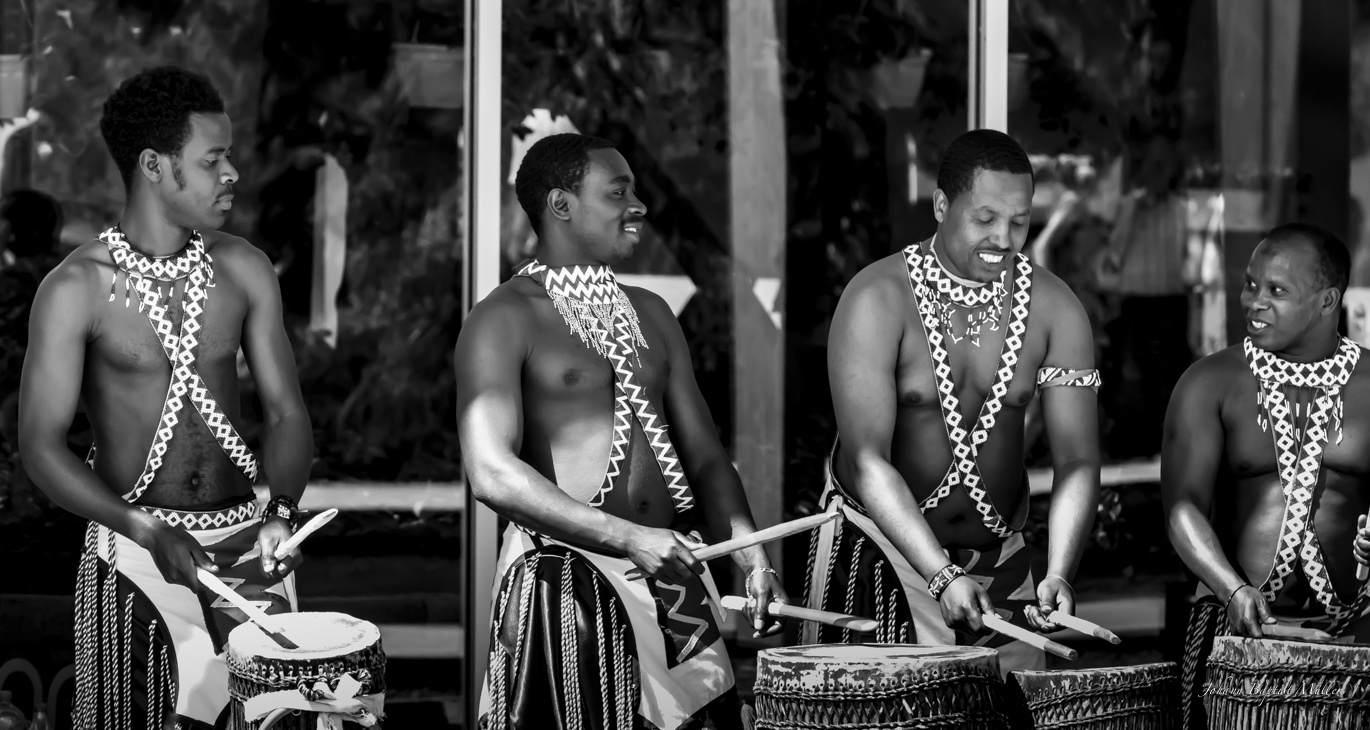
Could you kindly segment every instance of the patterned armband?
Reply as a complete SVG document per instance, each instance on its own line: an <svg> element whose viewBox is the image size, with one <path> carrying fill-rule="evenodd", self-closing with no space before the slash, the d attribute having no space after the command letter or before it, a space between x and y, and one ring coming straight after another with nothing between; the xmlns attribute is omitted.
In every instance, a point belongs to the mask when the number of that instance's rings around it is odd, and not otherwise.
<svg viewBox="0 0 1370 730"><path fill-rule="evenodd" d="M966 571L959 566L953 564L949 564L935 574L928 584L928 591L935 601L940 601L941 596L951 583L958 578L966 575Z"/></svg>
<svg viewBox="0 0 1370 730"><path fill-rule="evenodd" d="M1043 367L1038 370L1037 383L1038 388L1045 388L1062 386L1077 387L1091 387L1096 393L1103 382L1097 369L1072 369L1056 367Z"/></svg>

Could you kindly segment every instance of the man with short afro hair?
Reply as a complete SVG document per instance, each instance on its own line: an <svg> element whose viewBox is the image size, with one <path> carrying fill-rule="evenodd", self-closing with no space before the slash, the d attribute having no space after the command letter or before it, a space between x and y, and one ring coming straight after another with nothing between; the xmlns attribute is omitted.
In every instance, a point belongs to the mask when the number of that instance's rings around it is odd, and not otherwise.
<svg viewBox="0 0 1370 730"><path fill-rule="evenodd" d="M224 727L230 710L224 641L245 616L200 586L197 570L207 570L269 614L296 610L293 569L301 562L298 550L278 562L273 553L291 535L313 455L312 434L282 317L281 295L272 264L260 250L241 238L220 233L231 207L238 174L231 161L232 127L220 95L204 75L162 66L125 80L105 103L100 127L125 186L126 202L119 222L70 254L43 281L34 300L29 345L21 379L19 412L22 461L34 481L57 505L90 520L77 581L74 728L170 727L195 728ZM264 411L260 462L243 438L237 359L240 348L246 356ZM79 403L84 405L96 442L84 463L68 451L65 436ZM257 504L253 485L260 472L274 495L264 509Z"/></svg>

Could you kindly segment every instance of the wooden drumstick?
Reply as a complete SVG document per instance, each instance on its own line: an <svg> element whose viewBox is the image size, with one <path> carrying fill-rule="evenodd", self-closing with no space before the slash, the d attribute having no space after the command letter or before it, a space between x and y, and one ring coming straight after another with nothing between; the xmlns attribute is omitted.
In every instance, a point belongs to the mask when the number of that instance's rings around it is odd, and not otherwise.
<svg viewBox="0 0 1370 730"><path fill-rule="evenodd" d="M981 620L987 628L1056 656L1072 661L1078 658L1077 651L1029 630L1015 625L992 613L984 613Z"/></svg>
<svg viewBox="0 0 1370 730"><path fill-rule="evenodd" d="M1109 642L1115 645L1120 644L1121 640L1116 634L1103 627L1078 617L1063 612L1059 610L1055 610L1045 618L1049 623L1054 623Z"/></svg>
<svg viewBox="0 0 1370 730"><path fill-rule="evenodd" d="M1321 642L1332 641L1335 637L1321 630L1294 626L1288 626L1276 623L1277 624L1261 624L1260 628L1263 636L1274 638L1290 638Z"/></svg>
<svg viewBox="0 0 1370 730"><path fill-rule="evenodd" d="M203 585L226 600L245 614L267 634L285 648L294 650L300 647L282 634L275 622L266 614L226 585L215 575L200 567L197 571L197 576Z"/></svg>
<svg viewBox="0 0 1370 730"><path fill-rule="evenodd" d="M874 632L879 628L876 620L851 615L787 605L777 602L773 602L768 605L766 613L773 616L791 618L820 623L860 632ZM721 598L721 604L726 608L737 611L744 611L748 600L741 596L729 595Z"/></svg>
<svg viewBox="0 0 1370 730"><path fill-rule="evenodd" d="M778 524L751 534L712 545L707 545L693 552L694 557L701 562L725 556L749 547L785 537L815 528L838 517L840 512L835 511L821 513ZM635 568L627 572L626 577L630 580L638 580L645 576L640 569Z"/></svg>
<svg viewBox="0 0 1370 730"><path fill-rule="evenodd" d="M338 514L338 509L330 508L311 519L287 540L279 545L274 553L275 560L283 560L302 543L305 539L325 525Z"/></svg>

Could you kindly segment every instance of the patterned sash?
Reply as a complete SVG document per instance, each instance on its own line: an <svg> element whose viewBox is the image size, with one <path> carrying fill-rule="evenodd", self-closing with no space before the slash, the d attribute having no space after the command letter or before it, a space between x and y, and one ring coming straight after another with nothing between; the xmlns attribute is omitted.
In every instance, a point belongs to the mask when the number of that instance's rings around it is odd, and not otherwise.
<svg viewBox="0 0 1370 730"><path fill-rule="evenodd" d="M1363 611L1370 596L1370 584L1362 584L1352 605L1343 604L1332 589L1313 522L1313 497L1319 478L1325 447L1329 440L1328 423L1333 421L1338 443L1342 440L1343 407L1341 393L1359 361L1360 349L1352 340L1343 338L1334 356L1316 363L1291 363L1255 346L1247 337L1243 345L1248 364L1258 383L1258 422L1263 430L1271 430L1277 455L1285 507L1275 558L1270 572L1260 588L1267 601L1275 601L1300 558L1306 582L1333 621L1328 632L1336 636ZM1293 413L1283 390L1285 386L1317 389L1317 394L1308 411L1303 431L1299 434Z"/></svg>
<svg viewBox="0 0 1370 730"><path fill-rule="evenodd" d="M134 250L118 227L101 232L99 239L106 244L117 267L112 277L109 302L114 300L119 271L125 273L125 303L128 307L130 286L137 295L138 309L146 314L173 369L159 423L142 472L131 491L123 497L129 502L136 502L151 484L161 466L187 396L225 453L250 481L255 481L258 471L256 458L217 403L195 368L202 317L208 296L207 289L214 286L212 259L205 250L203 238L197 231L193 233L185 249L171 257L152 258ZM173 293L176 279L187 279L181 301L182 314L179 333L168 316L168 305L154 282L171 282ZM93 464L97 450L93 445L86 462Z"/></svg>
<svg viewBox="0 0 1370 730"><path fill-rule="evenodd" d="M995 377L972 430L968 432L962 427L959 400L955 395L942 327L951 323L942 319L934 288L943 280L934 253L921 254L918 243L906 248L904 252L908 275L933 363L940 404L953 456L952 462L937 489L918 506L925 513L936 508L955 486L961 485L973 500L984 525L997 536L1006 537L1022 528L1010 525L993 506L983 485L977 461L979 447L985 443L1013 378L1027 326L1032 278L1032 267L1026 256L1016 254L1010 316Z"/></svg>
<svg viewBox="0 0 1370 730"><path fill-rule="evenodd" d="M647 349L635 311L608 266L567 267L552 269L533 259L515 274L529 277L543 286L570 329L586 344L608 360L615 372L615 394L612 441L604 480L599 490L587 504L598 508L616 485L631 437L631 416L635 415L652 448L677 513L684 513L694 506L693 495L667 432L667 423L658 414L637 378L634 363L640 363L637 345Z"/></svg>

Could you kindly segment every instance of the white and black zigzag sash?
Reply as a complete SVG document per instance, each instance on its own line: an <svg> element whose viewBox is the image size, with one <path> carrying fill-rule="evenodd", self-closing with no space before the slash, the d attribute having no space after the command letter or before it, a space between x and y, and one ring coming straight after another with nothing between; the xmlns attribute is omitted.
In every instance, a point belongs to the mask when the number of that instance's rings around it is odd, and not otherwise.
<svg viewBox="0 0 1370 730"><path fill-rule="evenodd" d="M994 507L983 484L977 461L979 448L987 440L1015 372L1027 327L1032 279L1032 267L1026 256L1018 253L1014 259L1015 272L1011 293L1012 300L1008 323L995 376L975 424L969 432L963 428L943 334L941 313L937 301L938 294L929 284L942 279L936 272L938 265L932 252L922 254L918 243L904 249L907 272L932 360L940 404L952 453L952 462L937 489L919 504L924 513L936 508L955 486L961 485L974 502L984 525L997 536L1006 537L1022 528L1010 525Z"/></svg>
<svg viewBox="0 0 1370 730"><path fill-rule="evenodd" d="M1328 632L1337 637L1347 624L1361 613L1370 599L1370 584L1362 584L1352 605L1343 604L1332 588L1314 526L1313 497L1319 478L1324 451L1329 439L1329 423L1337 432L1337 443L1341 442L1343 410L1341 393L1358 363L1361 349L1351 340L1343 338L1334 356L1315 363L1291 363L1255 346L1247 337L1243 345L1248 364L1258 383L1258 417L1262 430L1271 430L1276 451L1285 506L1275 558L1271 570L1260 589L1268 601L1274 601L1301 559L1305 580L1333 621ZM1283 386L1317 389L1317 393L1309 409L1302 435L1298 430Z"/></svg>
<svg viewBox="0 0 1370 730"><path fill-rule="evenodd" d="M632 434L631 417L635 415L652 448L677 513L684 513L694 506L693 494L666 430L667 424L651 403L637 377L634 363L640 362L637 347L647 348L634 308L607 266L549 268L534 260L520 268L516 275L527 276L543 286L570 329L586 344L608 360L615 374L615 392L612 441L604 480L599 490L587 504L597 508L616 485Z"/></svg>
<svg viewBox="0 0 1370 730"><path fill-rule="evenodd" d="M207 289L214 286L212 259L205 250L203 238L197 231L193 233L185 249L170 258L152 258L134 250L118 227L100 233L99 239L106 244L117 268L111 282L110 301L114 301L114 291L119 271L125 274L125 302L127 307L130 287L136 292L139 310L145 312L173 369L159 423L142 472L132 490L123 497L129 502L136 502L151 484L161 466L187 396L226 454L250 481L255 481L258 471L256 458L217 403L195 367L204 308L208 297ZM168 308L157 288L156 282L173 282L183 277L187 279L181 299L182 314L179 334L168 316ZM93 463L96 451L93 446L86 461Z"/></svg>

